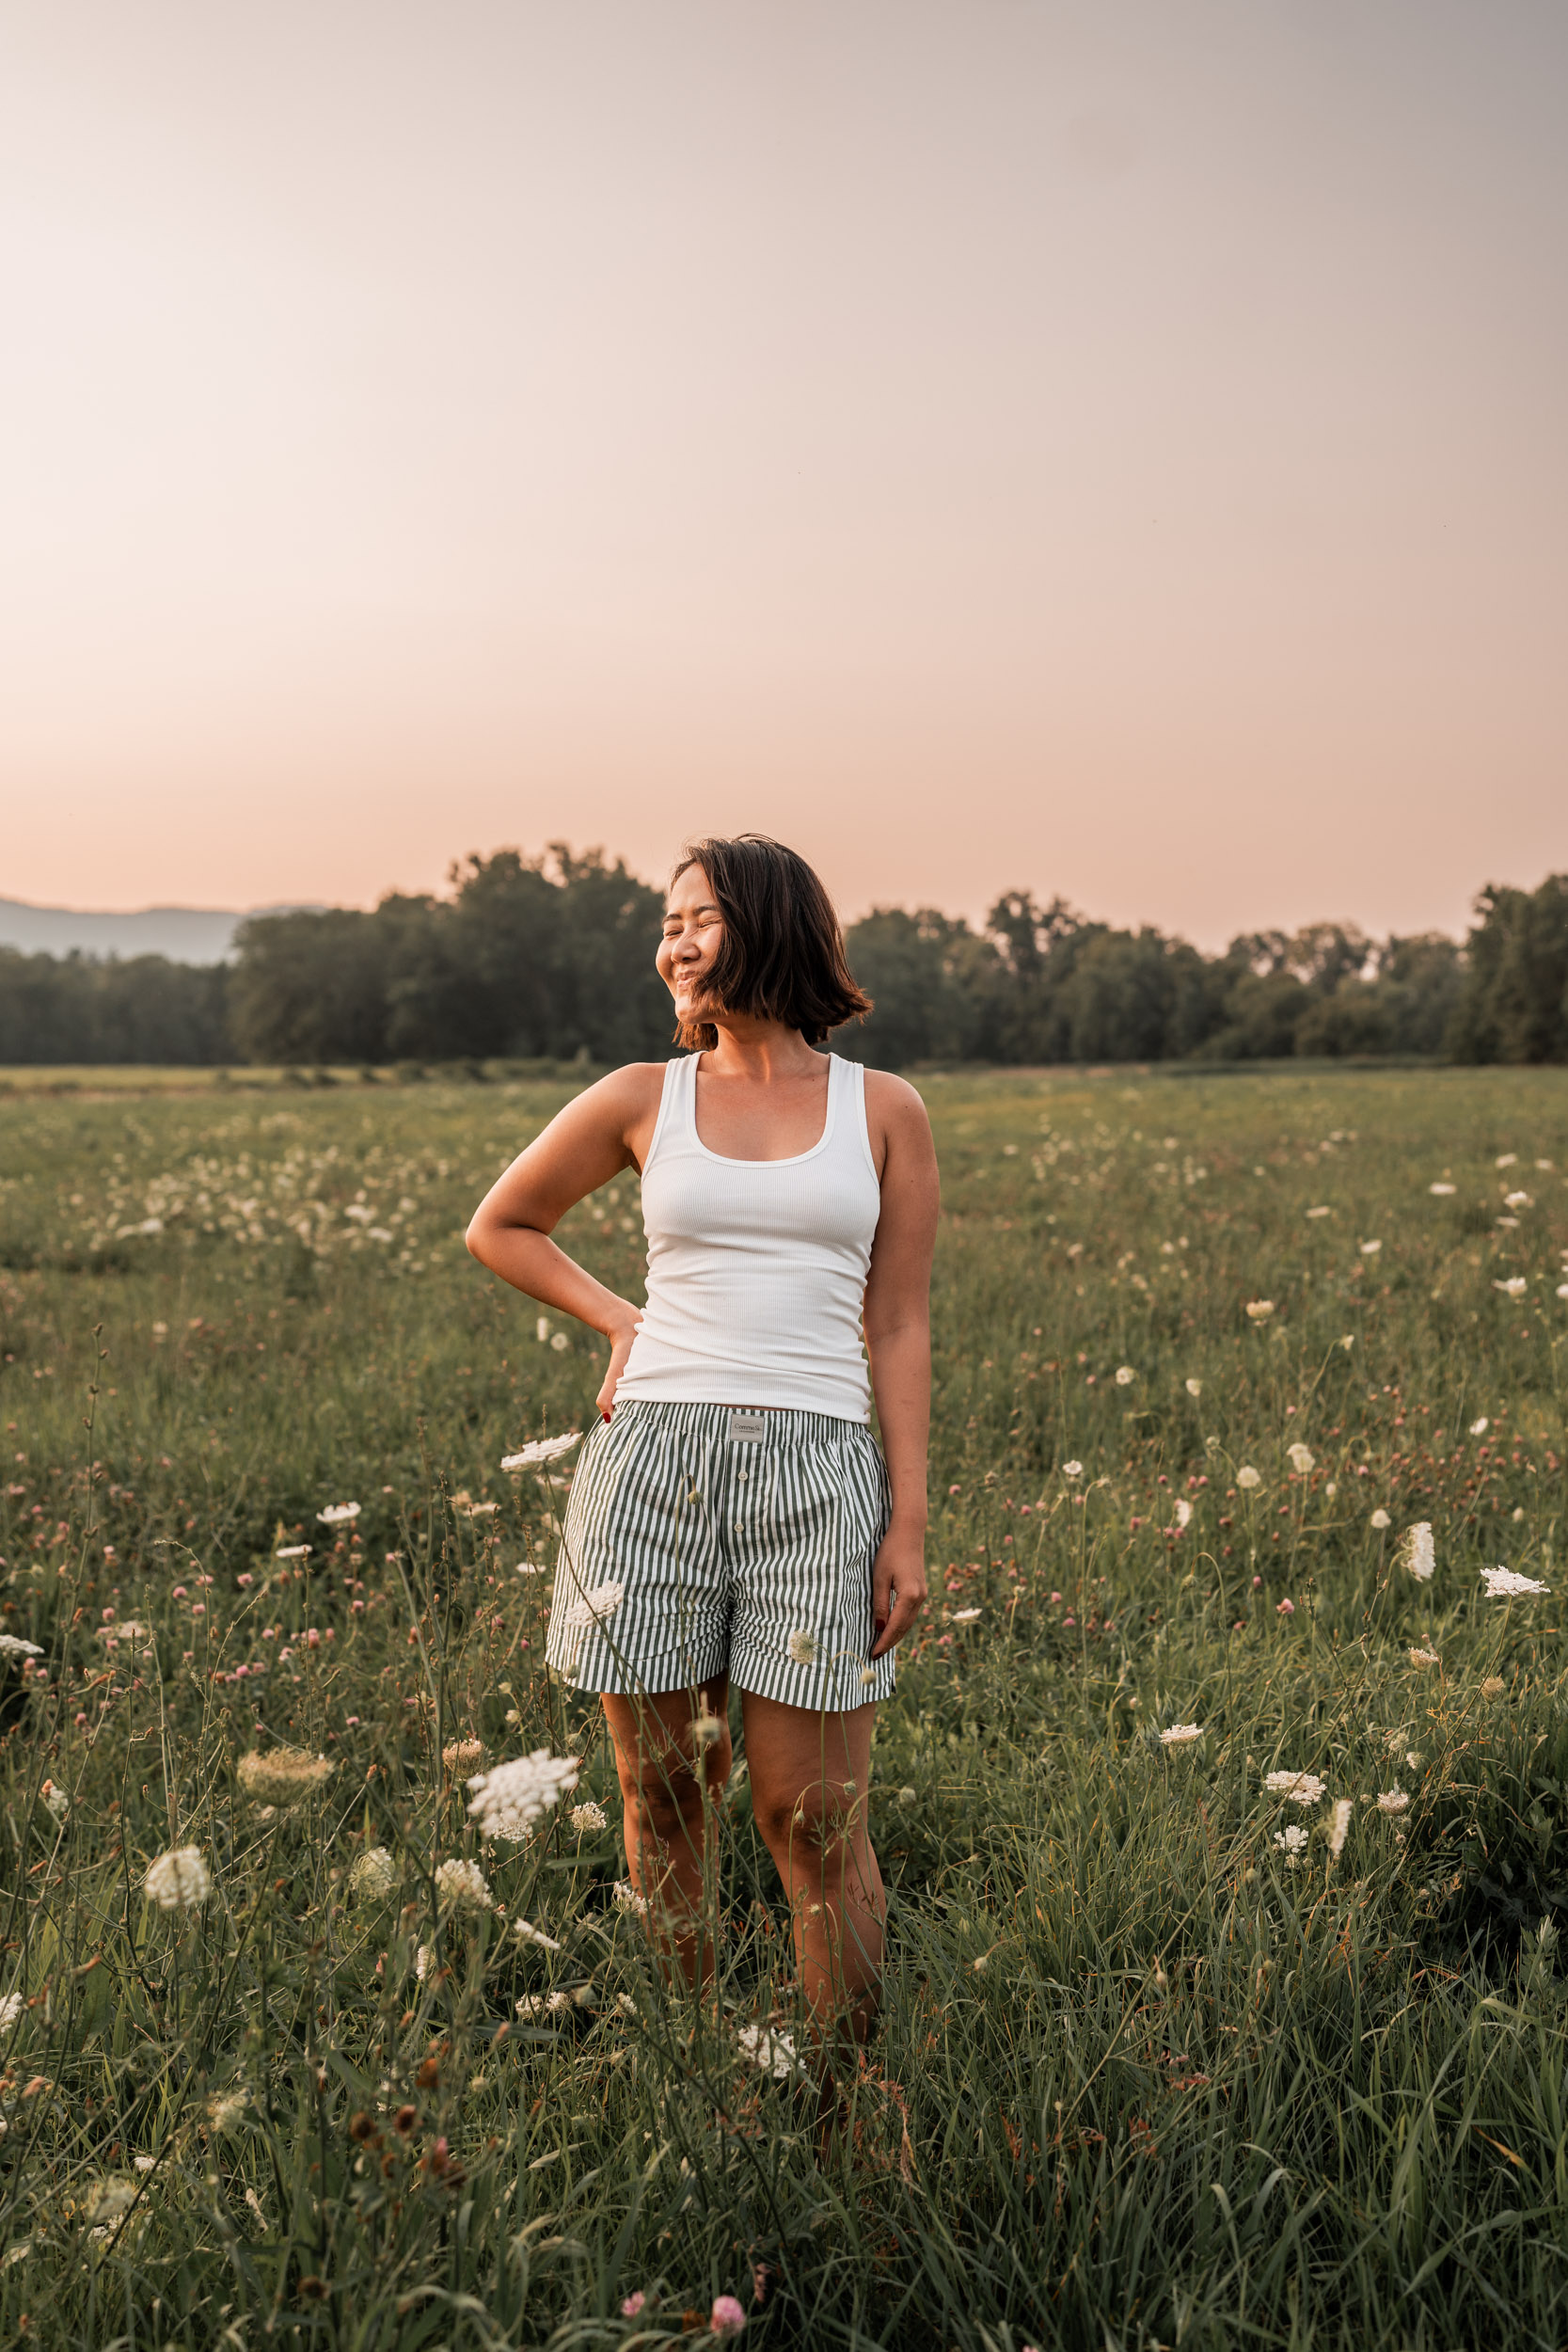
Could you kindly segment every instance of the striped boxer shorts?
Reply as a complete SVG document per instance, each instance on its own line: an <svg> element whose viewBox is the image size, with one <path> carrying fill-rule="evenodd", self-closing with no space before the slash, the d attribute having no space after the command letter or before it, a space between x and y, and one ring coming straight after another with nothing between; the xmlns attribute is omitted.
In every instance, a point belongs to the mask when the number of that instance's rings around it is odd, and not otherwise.
<svg viewBox="0 0 1568 2352"><path fill-rule="evenodd" d="M894 1655L872 1661L871 1567L889 1521L891 1495L882 1454L866 1425L824 1413L637 1399L623 1402L589 1434L578 1462L562 1533L546 1645L548 1662L574 1687L603 1692L649 1694L695 1687L725 1674L741 1689L812 1710L843 1710L889 1696L895 1682Z"/></svg>

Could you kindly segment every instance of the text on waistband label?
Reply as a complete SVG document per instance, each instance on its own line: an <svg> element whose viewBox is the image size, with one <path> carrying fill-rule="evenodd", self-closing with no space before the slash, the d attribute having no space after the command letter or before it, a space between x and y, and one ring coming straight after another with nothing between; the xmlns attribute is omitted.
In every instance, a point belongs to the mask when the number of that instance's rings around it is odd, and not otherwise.
<svg viewBox="0 0 1568 2352"><path fill-rule="evenodd" d="M765 1416L758 1412L733 1411L730 1415L727 1431L728 1441L761 1441L766 1434Z"/></svg>

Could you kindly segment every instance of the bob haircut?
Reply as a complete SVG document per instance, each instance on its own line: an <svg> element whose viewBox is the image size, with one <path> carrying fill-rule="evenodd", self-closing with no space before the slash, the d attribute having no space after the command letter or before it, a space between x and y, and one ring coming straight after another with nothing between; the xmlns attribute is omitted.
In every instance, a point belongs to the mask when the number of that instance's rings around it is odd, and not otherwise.
<svg viewBox="0 0 1568 2352"><path fill-rule="evenodd" d="M723 1010L759 1019L776 1020L800 1030L808 1044L818 1045L840 1025L871 1012L873 1001L857 985L848 968L839 919L820 878L799 854L765 835L747 834L732 838L707 837L687 842L671 874L671 885L694 864L705 873L724 923L724 939L708 977L708 995ZM677 1024L674 1042L689 1050L713 1050L719 1041L715 1025L699 1019Z"/></svg>

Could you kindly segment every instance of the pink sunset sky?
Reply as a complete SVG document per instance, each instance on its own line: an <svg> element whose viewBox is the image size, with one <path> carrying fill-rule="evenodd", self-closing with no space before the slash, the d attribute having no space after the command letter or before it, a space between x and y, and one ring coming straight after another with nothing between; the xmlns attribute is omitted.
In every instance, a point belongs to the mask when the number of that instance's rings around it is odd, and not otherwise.
<svg viewBox="0 0 1568 2352"><path fill-rule="evenodd" d="M654 877L687 830L766 828L817 861L846 910L919 900L974 914L1011 885L1217 945L1237 929L1347 915L1376 930L1462 927L1475 887L1568 867L1568 14L1556 0L11 0L0 91L0 512L2 896L85 907L343 899L439 884L451 856L505 843L602 842Z"/></svg>

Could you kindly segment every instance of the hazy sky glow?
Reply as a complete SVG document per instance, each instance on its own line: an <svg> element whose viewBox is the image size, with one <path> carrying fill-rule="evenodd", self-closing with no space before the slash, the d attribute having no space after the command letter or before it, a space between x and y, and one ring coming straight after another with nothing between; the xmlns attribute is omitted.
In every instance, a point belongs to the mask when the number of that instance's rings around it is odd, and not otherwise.
<svg viewBox="0 0 1568 2352"><path fill-rule="evenodd" d="M1557 0L273 0L262 9L183 0L11 0L0 91L0 391L1 894L79 905L346 899L439 883L448 858L474 847L602 841L657 878L684 831L765 827L815 858L850 914L889 899L975 912L1011 884L1217 944L1239 928L1346 914L1374 929L1460 928L1474 886L1568 867L1568 13Z"/></svg>

